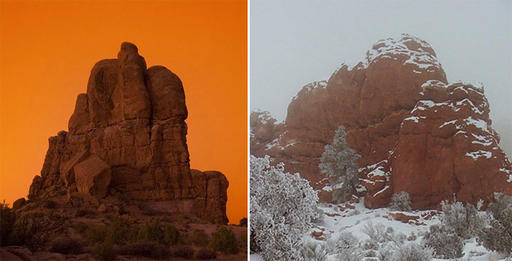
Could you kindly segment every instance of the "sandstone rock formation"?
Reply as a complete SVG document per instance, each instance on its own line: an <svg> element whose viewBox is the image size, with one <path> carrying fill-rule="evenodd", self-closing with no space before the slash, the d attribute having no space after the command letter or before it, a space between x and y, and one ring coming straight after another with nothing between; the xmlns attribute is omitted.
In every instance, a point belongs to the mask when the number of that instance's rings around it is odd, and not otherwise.
<svg viewBox="0 0 512 261"><path fill-rule="evenodd" d="M101 202L105 197L112 197L124 200L142 201L169 205L182 212L189 212L215 223L227 223L225 207L228 182L222 173L194 171L191 176L188 150L186 141L187 127L185 121L187 114L184 91L179 77L163 66L154 66L148 69L144 58L138 54L138 49L134 44L124 42L121 46L117 59L106 59L95 64L91 72L86 93L78 95L74 112L69 121L69 132L61 131L57 136L49 138L49 147L40 176L35 177L30 188L29 201L42 200L66 195L67 200L71 202L72 198L85 195L92 196Z"/></svg>
<svg viewBox="0 0 512 261"><path fill-rule="evenodd" d="M261 113L253 113L256 129L251 130L251 153L255 155L269 155L284 163L287 171L296 172L309 179L313 187L318 189L321 200L330 201L329 192L322 189L329 181L321 175L318 166L325 145L331 142L336 129L342 124L347 129L347 144L360 154L360 182L364 185L365 205L373 208L387 206L392 194L402 191L410 193L413 208L432 208L438 206L441 200L453 199L454 194L458 200L475 204L479 199L490 200L494 191L512 194L512 177L511 164L498 146L499 136L492 128L489 116L489 106L482 87L460 82L449 83L432 47L424 41L408 35L402 35L401 39L388 39L379 41L368 51L365 59L354 66L344 65L332 75L328 81L314 82L305 86L289 104L287 117L284 125L278 126L273 123L267 126L261 122L272 122ZM259 133L273 133L270 137L261 137ZM281 130L276 133L272 131L276 128Z"/></svg>

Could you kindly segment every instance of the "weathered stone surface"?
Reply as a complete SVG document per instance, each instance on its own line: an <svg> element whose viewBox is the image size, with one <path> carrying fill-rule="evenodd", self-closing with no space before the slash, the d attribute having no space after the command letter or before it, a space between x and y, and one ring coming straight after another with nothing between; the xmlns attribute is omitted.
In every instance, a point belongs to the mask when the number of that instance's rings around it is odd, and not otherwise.
<svg viewBox="0 0 512 261"><path fill-rule="evenodd" d="M198 194L195 203L197 214L201 217L215 223L228 224L228 219L226 215L227 190L229 183L222 173L215 171L209 171L203 172L196 170L191 170L192 177Z"/></svg>
<svg viewBox="0 0 512 261"><path fill-rule="evenodd" d="M75 179L78 192L89 194L96 197L96 198L100 199L106 196L111 179L111 170L109 165L107 164L96 155L92 155L85 160L74 166Z"/></svg>
<svg viewBox="0 0 512 261"><path fill-rule="evenodd" d="M67 195L68 201L79 192L98 198L115 197L137 201L180 202L180 200L193 201L197 198L208 199L208 204L202 209L196 209L201 215L225 224L225 197L226 191L220 192L217 204L205 195L206 191L197 192L190 172L189 155L186 139L187 131L186 119L187 113L184 90L180 78L163 66L154 66L148 69L144 58L138 54L138 48L130 43L122 43L117 59L104 59L95 64L91 71L86 93L78 95L74 112L69 121L69 132L61 131L57 136L49 138L49 147L40 176L34 178L29 194L29 200L39 200ZM216 189L227 189L227 185L218 187ZM207 180L211 174L203 174Z"/></svg>
<svg viewBox="0 0 512 261"><path fill-rule="evenodd" d="M320 192L320 200L328 200L330 193L321 189L329 183L325 176L321 175L318 166L325 145L331 142L335 131L341 125L345 126L347 133L347 144L361 155L359 162L361 183L365 186L365 205L373 208L387 206L393 193L406 191L410 193L414 208L433 208L443 199L452 199L455 194L459 200L475 203L479 199L488 200L494 191L511 193L511 183L507 182L511 174L511 165L497 144L499 137L491 127L488 104L482 90L471 85L460 83L447 84L446 76L431 46L427 43L415 37L404 35L399 39L388 39L377 42L368 53L365 60L353 66L344 65L332 75L328 81L314 82L305 86L289 104L286 120L279 132L274 132L277 126L273 123L266 127L262 119L257 128L251 130L251 146L252 154L261 156L267 154L285 163L286 170L292 173L299 172L310 181L311 185Z"/></svg>

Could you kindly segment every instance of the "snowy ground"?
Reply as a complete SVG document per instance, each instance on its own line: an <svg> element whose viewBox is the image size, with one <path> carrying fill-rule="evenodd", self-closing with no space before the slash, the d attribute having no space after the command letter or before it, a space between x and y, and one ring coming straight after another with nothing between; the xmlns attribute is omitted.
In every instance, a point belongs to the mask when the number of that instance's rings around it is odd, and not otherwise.
<svg viewBox="0 0 512 261"><path fill-rule="evenodd" d="M364 232L370 226L383 231L387 231L392 234L397 238L405 239L404 243L413 242L420 244L424 233L429 230L429 226L440 223L441 213L436 211L412 211L408 212L400 211L394 211L387 208L373 209L369 209L364 206L362 202L351 204L351 208L345 208L346 204L321 204L320 207L324 212L324 216L323 220L314 226L304 237L304 241L315 241L319 243L324 243L331 239L335 239L343 233L349 232L363 243L371 238ZM465 245L463 250L464 256L456 260L506 260L498 254L488 250L481 246L476 242L476 237L465 241ZM406 223L396 220L391 216L398 213L408 216L412 216L417 217ZM373 252L377 255L390 243L384 243L379 243L378 249ZM260 255L252 254L250 260L263 261L263 259ZM338 260L334 254L328 256L327 260ZM378 257L366 257L361 260L378 260ZM435 260L444 260L442 259L432 259Z"/></svg>

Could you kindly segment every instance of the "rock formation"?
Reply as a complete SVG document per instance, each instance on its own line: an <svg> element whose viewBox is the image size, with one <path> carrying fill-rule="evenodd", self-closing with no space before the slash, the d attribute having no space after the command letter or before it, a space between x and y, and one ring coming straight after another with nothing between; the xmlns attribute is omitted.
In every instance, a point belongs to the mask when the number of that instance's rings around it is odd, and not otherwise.
<svg viewBox="0 0 512 261"><path fill-rule="evenodd" d="M325 145L331 142L335 131L341 124L347 129L347 144L362 156L359 161L361 183L365 188L365 205L374 208L387 206L393 193L405 191L410 194L413 208L425 209L437 207L441 200L451 200L455 194L457 200L475 204L480 199L487 201L491 199L493 191L512 194L512 177L511 164L498 146L499 136L492 128L489 116L489 106L482 87L460 82L449 83L432 47L424 41L408 35L402 35L401 39L388 39L379 41L368 51L365 59L354 66L344 65L332 75L328 81L314 82L305 86L290 103L285 123L278 126L264 113L254 113L251 117L251 153L255 155L269 155L285 163L286 170L299 173L309 179L314 188L318 189L321 200L330 201L329 193L322 189L328 182L327 178L319 173L318 165Z"/></svg>
<svg viewBox="0 0 512 261"><path fill-rule="evenodd" d="M187 128L185 121L187 114L184 91L179 77L163 66L154 66L147 69L145 59L138 54L137 46L125 42L121 46L117 59L106 59L95 64L91 72L87 88L87 93L78 95L74 112L69 121L69 132L61 131L57 136L49 138L49 147L40 176L35 177L30 188L29 201L49 199L64 195L70 203L75 196L91 196L100 202L109 198L148 202L148 205L158 205L162 209L167 209L196 215L206 220L217 223L227 223L226 208L228 180L219 172L210 172L190 171L189 156L186 140Z"/></svg>

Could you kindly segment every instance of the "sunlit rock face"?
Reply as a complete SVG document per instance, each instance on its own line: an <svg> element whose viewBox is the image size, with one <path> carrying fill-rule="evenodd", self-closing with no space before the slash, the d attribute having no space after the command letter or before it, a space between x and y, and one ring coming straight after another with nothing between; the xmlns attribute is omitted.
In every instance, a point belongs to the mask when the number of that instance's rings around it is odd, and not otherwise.
<svg viewBox="0 0 512 261"><path fill-rule="evenodd" d="M361 193L365 198L365 205L373 208L382 207L388 204L393 193L404 191L410 193L413 208L435 208L443 200L453 200L454 195L460 201L475 203L480 199L487 201L491 199L493 192L512 193L511 165L498 145L499 135L492 129L489 117L489 106L482 87L466 83L449 83L432 47L423 40L404 34L398 39L385 39L374 44L361 62L350 66L344 64L326 81L314 82L303 87L289 104L286 120L273 137L259 138L257 133L272 133L261 129L264 124L259 124L259 130L252 130L251 143L268 142L251 149L251 153L257 155L270 155L283 162L289 172L297 172L309 179L312 186L318 190L321 201L330 201L328 179L319 172L318 165L325 145L331 143L335 131L341 124L347 129L347 144L361 155L359 162L361 183L365 188ZM265 127L276 129L276 124Z"/></svg>
<svg viewBox="0 0 512 261"><path fill-rule="evenodd" d="M198 171L191 175L186 137L187 132L185 94L179 77L163 66L146 67L146 63L135 45L125 42L121 46L117 59L102 60L95 64L90 75L86 93L78 95L74 112L69 121L69 132L62 131L56 136L50 138L49 145L41 175L35 177L29 193L29 199L34 200L54 197L65 194L71 199L75 192L89 194L100 200L110 196L133 200L163 201L180 207L180 211L191 212L217 223L227 223L225 207L228 182L222 173L218 172L203 173Z"/></svg>

